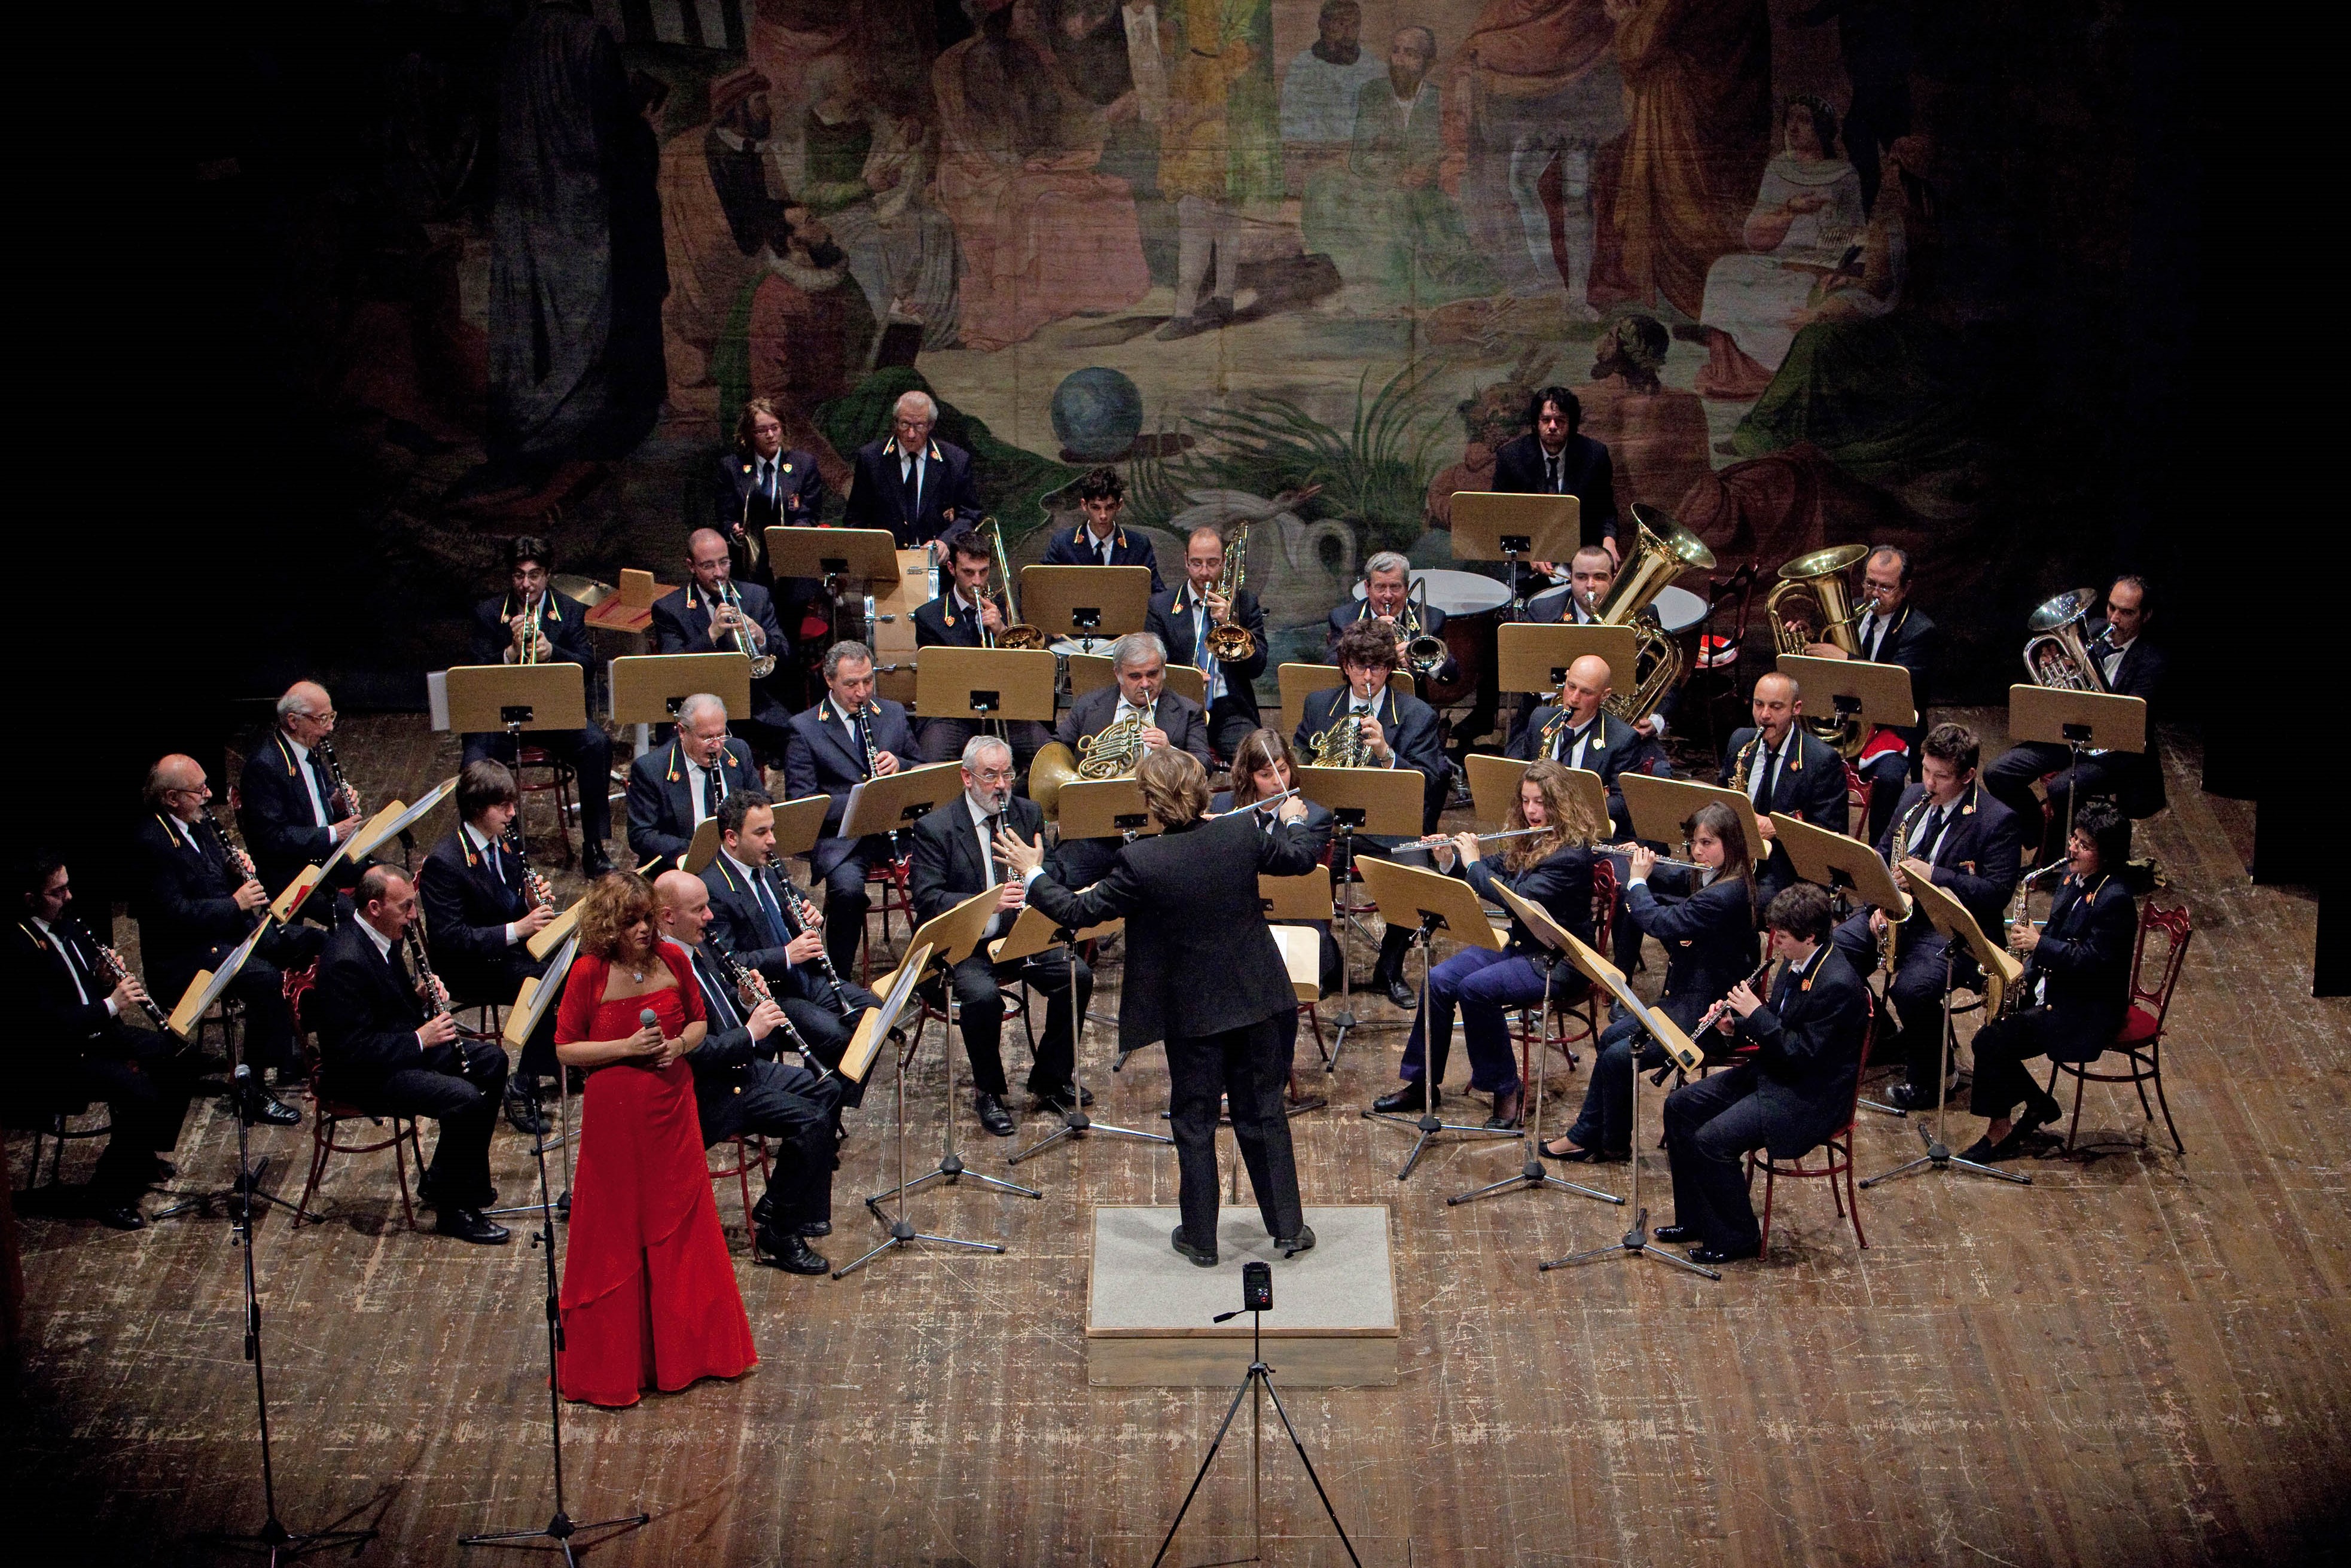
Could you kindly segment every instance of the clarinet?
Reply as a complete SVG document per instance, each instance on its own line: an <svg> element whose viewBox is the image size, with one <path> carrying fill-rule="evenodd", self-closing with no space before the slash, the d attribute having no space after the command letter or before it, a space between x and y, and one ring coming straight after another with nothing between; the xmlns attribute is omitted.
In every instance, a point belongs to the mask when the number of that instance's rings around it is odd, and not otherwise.
<svg viewBox="0 0 2351 1568"><path fill-rule="evenodd" d="M873 776L874 758L877 755L873 744L868 715L871 704L861 704L852 716L857 727L860 742L865 759L869 777Z"/></svg>
<svg viewBox="0 0 2351 1568"><path fill-rule="evenodd" d="M452 1007L449 991L432 968L417 922L412 921L403 930L403 938L414 972L415 988L429 1010L427 1021L451 1014ZM456 1075L462 1079L469 1076L470 1064L463 1049L452 1046L457 1061Z"/></svg>
<svg viewBox="0 0 2351 1568"><path fill-rule="evenodd" d="M348 781L340 765L329 738L322 736L315 747L329 775L331 788L330 800L344 801L349 815L356 817L360 812L360 799L356 790Z"/></svg>
<svg viewBox="0 0 2351 1568"><path fill-rule="evenodd" d="M526 895L536 906L553 909L555 899L550 886L543 875L529 865L527 853L527 839L520 830L519 813L509 823L505 837L510 844L521 871Z"/></svg>
<svg viewBox="0 0 2351 1568"><path fill-rule="evenodd" d="M246 852L231 839L225 826L215 815L207 801L201 809L204 820L216 840L229 865L241 875L243 881L258 882L258 878L255 864Z"/></svg>
<svg viewBox="0 0 2351 1568"><path fill-rule="evenodd" d="M795 936L812 929L817 912L789 877L778 875L775 878L785 891L787 906L796 927ZM819 961L835 998L835 1003L844 1018L854 1018L859 1011L849 1000L829 952L820 942Z"/></svg>
<svg viewBox="0 0 2351 1568"><path fill-rule="evenodd" d="M705 945L726 980L735 988L739 1000L755 1009L760 1003L773 1000L771 990L763 974L744 965L714 936L706 939ZM778 1004L781 1030L793 1048L821 1080L834 1074L814 1052Z"/></svg>
<svg viewBox="0 0 2351 1568"><path fill-rule="evenodd" d="M117 983L135 978L127 962L115 948L99 941L78 916L68 916L73 929L96 954L103 977ZM160 1030L169 1030L169 1018L152 998L142 995L140 1005Z"/></svg>

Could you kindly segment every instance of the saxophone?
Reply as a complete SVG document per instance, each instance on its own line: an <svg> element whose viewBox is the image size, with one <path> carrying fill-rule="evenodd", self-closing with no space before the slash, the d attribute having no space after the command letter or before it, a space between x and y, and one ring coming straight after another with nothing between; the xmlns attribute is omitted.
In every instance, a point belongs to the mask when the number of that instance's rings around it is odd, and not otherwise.
<svg viewBox="0 0 2351 1568"><path fill-rule="evenodd" d="M1893 1030L1898 1031L1905 1026L1892 999L1891 988L1897 969L1900 926L1907 921L1897 921L1887 914L1879 941L1880 956L1887 977L1884 1004ZM1896 826L1890 845L1889 868L1898 868L1905 855L1908 840L1921 815L1930 803L1929 797L1922 794L1921 799Z"/></svg>
<svg viewBox="0 0 2351 1568"><path fill-rule="evenodd" d="M2020 984L2026 966L2004 950L1993 951L1996 973L1988 976L1988 984L1999 989L1989 1009L1997 1017L2006 1017L2016 1009L2026 989ZM2046 875L2064 870L2068 862L2064 858L2025 873L2019 883L2003 921L2003 937L2007 929L2023 923L2027 918L2029 895L2034 884Z"/></svg>
<svg viewBox="0 0 2351 1568"><path fill-rule="evenodd" d="M1750 774L1752 762L1765 737L1759 728L1757 735L1741 752L1728 788L1742 795L1749 795L1750 790Z"/></svg>

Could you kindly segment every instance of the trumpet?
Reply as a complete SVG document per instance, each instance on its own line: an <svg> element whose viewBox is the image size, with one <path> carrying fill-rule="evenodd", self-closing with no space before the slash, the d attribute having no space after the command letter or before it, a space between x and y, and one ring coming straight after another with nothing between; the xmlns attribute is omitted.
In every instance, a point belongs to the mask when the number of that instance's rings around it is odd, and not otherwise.
<svg viewBox="0 0 2351 1568"><path fill-rule="evenodd" d="M1238 599L1245 582L1247 544L1250 525L1245 520L1225 547L1220 573L1213 591L1227 602L1228 618L1235 613ZM1208 632L1207 641L1208 653L1221 664L1249 660L1257 650L1254 635L1239 622L1229 619Z"/></svg>
<svg viewBox="0 0 2351 1568"><path fill-rule="evenodd" d="M97 956L103 977L119 984L138 979L120 952L109 945L99 942L78 916L69 916L74 928ZM140 1005L158 1029L168 1031L170 1028L168 1016L152 998L145 994L142 983Z"/></svg>
<svg viewBox="0 0 2351 1568"><path fill-rule="evenodd" d="M986 517L976 527L974 532L985 532L989 546L993 572L1002 585L1001 598L1005 623L999 632L987 632L983 616L981 625L983 647L1028 651L1043 649L1048 642L1040 628L1020 622L1014 580L1000 525L994 517Z"/></svg>
<svg viewBox="0 0 2351 1568"><path fill-rule="evenodd" d="M778 661L774 653L761 651L749 636L739 591L729 579L721 581L721 601L733 615L733 640L737 650L744 654L749 663L749 675L753 680L765 679L773 673Z"/></svg>
<svg viewBox="0 0 2351 1568"><path fill-rule="evenodd" d="M538 649L541 639L541 622L540 600L528 601L519 617L518 648L515 661L519 664L531 665L540 662Z"/></svg>

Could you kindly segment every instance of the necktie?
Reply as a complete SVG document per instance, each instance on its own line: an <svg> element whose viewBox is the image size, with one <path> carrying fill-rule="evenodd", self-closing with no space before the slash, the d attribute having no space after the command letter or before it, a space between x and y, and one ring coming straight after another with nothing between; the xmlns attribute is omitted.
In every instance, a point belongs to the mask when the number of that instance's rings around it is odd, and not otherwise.
<svg viewBox="0 0 2351 1568"><path fill-rule="evenodd" d="M1945 817L1944 810L1940 805L1931 809L1925 821L1923 832L1917 841L1918 848L1912 852L1922 854L1931 865L1935 848L1938 842Z"/></svg>
<svg viewBox="0 0 2351 1568"><path fill-rule="evenodd" d="M754 872L751 880L764 916L768 924L770 941L777 946L787 946L790 939L778 900L761 873Z"/></svg>
<svg viewBox="0 0 2351 1568"><path fill-rule="evenodd" d="M705 967L703 959L697 955L696 967L709 1011L716 1015L721 1030L740 1026L741 1019L733 1005L733 999L727 993L727 988L712 971Z"/></svg>
<svg viewBox="0 0 2351 1568"><path fill-rule="evenodd" d="M319 816L318 825L329 825L332 819L332 789L321 759L315 750L306 758L317 797Z"/></svg>
<svg viewBox="0 0 2351 1568"><path fill-rule="evenodd" d="M406 965L401 946L396 940L386 949L386 957L393 978L402 997L413 1002L418 1002L413 978ZM412 1007L410 1010L413 1016L418 1009Z"/></svg>
<svg viewBox="0 0 2351 1568"><path fill-rule="evenodd" d="M1558 759L1572 767L1577 766L1576 758L1579 750L1589 729L1588 726L1582 728L1570 729L1563 737Z"/></svg>
<svg viewBox="0 0 2351 1568"><path fill-rule="evenodd" d="M1781 755L1775 750L1766 751L1761 780L1756 801L1759 811L1767 813L1771 810L1774 798Z"/></svg>
<svg viewBox="0 0 2351 1568"><path fill-rule="evenodd" d="M918 455L905 465L902 479L903 503L902 510L905 518L910 522L915 520L919 514L921 460Z"/></svg>
<svg viewBox="0 0 2351 1568"><path fill-rule="evenodd" d="M1113 539L1105 538L1098 542L1096 549L1100 564L1106 567L1112 565Z"/></svg>
<svg viewBox="0 0 2351 1568"><path fill-rule="evenodd" d="M1864 656L1866 661L1876 662L1878 648L1885 631L1885 622L1873 613Z"/></svg>
<svg viewBox="0 0 2351 1568"><path fill-rule="evenodd" d="M52 931L52 936L76 986L81 1001L87 1005L92 998L93 993L90 988L92 977L82 963L73 945L61 931Z"/></svg>
<svg viewBox="0 0 2351 1568"><path fill-rule="evenodd" d="M772 506L776 494L777 467L774 459L762 460L760 480L761 497Z"/></svg>
<svg viewBox="0 0 2351 1568"><path fill-rule="evenodd" d="M703 768L703 810L705 817L716 817L722 798L719 768L713 766Z"/></svg>
<svg viewBox="0 0 2351 1568"><path fill-rule="evenodd" d="M998 883L998 868L992 852L992 846L996 838L1003 830L1003 813L992 813L985 820L987 847L983 851L982 858L986 872L987 887L994 888Z"/></svg>
<svg viewBox="0 0 2351 1568"><path fill-rule="evenodd" d="M1561 459L1555 455L1546 458L1547 472L1546 486L1547 493L1557 494L1561 493L1562 479L1561 473Z"/></svg>

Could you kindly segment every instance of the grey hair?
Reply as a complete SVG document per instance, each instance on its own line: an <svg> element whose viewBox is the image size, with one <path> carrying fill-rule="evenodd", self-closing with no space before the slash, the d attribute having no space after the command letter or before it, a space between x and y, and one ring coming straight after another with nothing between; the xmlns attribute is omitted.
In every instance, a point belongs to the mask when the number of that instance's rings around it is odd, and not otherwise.
<svg viewBox="0 0 2351 1568"><path fill-rule="evenodd" d="M1404 573L1409 581L1410 564L1407 557L1399 552L1390 550L1374 553L1365 561L1363 570L1363 580L1368 582L1374 575L1391 571Z"/></svg>
<svg viewBox="0 0 2351 1568"><path fill-rule="evenodd" d="M1012 755L1010 747L1004 739L990 734L977 734L967 741L961 753L961 764L965 768L977 771L981 758L989 751L1001 751L1009 759Z"/></svg>
<svg viewBox="0 0 2351 1568"><path fill-rule="evenodd" d="M711 693L698 693L686 696L680 704L674 715L680 728L691 727L701 712L716 708L723 723L728 716L722 698Z"/></svg>
<svg viewBox="0 0 2351 1568"><path fill-rule="evenodd" d="M277 699L274 709L277 719L281 721L292 716L311 716L308 706L298 695L300 685L307 683L297 683Z"/></svg>
<svg viewBox="0 0 2351 1568"><path fill-rule="evenodd" d="M1155 656L1165 662L1167 656L1165 643L1155 634L1145 632L1125 633L1116 640L1111 651L1114 669L1123 670L1133 664L1142 663L1146 657Z"/></svg>
<svg viewBox="0 0 2351 1568"><path fill-rule="evenodd" d="M872 651L864 643L854 640L843 640L831 645L825 654L822 665L822 674L827 682L831 681L842 662L855 661L874 662Z"/></svg>
<svg viewBox="0 0 2351 1568"><path fill-rule="evenodd" d="M893 404L893 414L910 400L919 400L925 411L925 417L927 422L936 424L938 411L935 400L927 393L918 390L911 390L902 394Z"/></svg>

